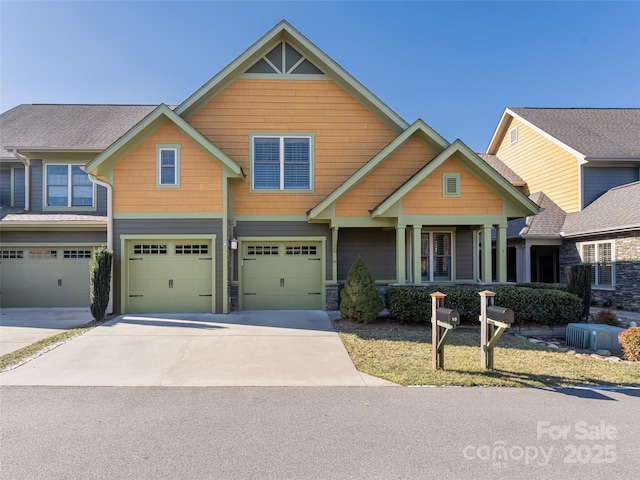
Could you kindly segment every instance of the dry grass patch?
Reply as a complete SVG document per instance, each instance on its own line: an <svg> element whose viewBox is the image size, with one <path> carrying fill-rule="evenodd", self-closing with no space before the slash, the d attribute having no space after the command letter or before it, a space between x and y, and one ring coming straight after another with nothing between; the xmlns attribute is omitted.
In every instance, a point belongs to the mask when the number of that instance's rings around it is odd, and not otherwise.
<svg viewBox="0 0 640 480"><path fill-rule="evenodd" d="M486 371L480 367L480 336L478 328L460 328L455 330L445 348L445 370L435 371L431 370L431 334L429 329L421 327L390 326L386 324L381 328L364 328L343 322L336 322L336 328L357 369L365 373L404 385L508 386L513 387L578 386L640 386L640 365L628 363L614 363L562 353L550 352L544 347L532 344L528 340L506 334L501 337L494 352L494 370Z"/></svg>

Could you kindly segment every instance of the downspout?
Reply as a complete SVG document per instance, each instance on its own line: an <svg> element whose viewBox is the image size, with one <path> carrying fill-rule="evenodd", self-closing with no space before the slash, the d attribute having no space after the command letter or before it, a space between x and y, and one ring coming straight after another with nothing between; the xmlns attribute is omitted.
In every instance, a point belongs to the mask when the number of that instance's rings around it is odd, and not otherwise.
<svg viewBox="0 0 640 480"><path fill-rule="evenodd" d="M113 252L113 187L108 183L98 179L97 177L87 172L86 171L84 165L80 168L86 172L90 181L94 184L106 188L107 192L107 249ZM113 295L114 291L113 286L113 266L112 264L110 283L110 292L107 313L113 313Z"/></svg>
<svg viewBox="0 0 640 480"><path fill-rule="evenodd" d="M30 159L18 153L17 148L12 148L12 153L16 159L18 159L25 167L25 206L24 211L29 212L30 210L30 198L31 194L30 189Z"/></svg>

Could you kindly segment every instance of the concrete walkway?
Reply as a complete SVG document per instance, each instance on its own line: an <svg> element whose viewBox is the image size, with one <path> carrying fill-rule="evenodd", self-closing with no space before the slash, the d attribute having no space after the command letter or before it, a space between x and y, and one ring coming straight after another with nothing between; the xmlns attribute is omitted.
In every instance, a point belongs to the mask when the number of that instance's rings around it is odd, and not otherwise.
<svg viewBox="0 0 640 480"><path fill-rule="evenodd" d="M38 341L59 333L65 330L78 327L93 320L89 308L2 308L0 312L0 356L30 345Z"/></svg>
<svg viewBox="0 0 640 480"><path fill-rule="evenodd" d="M347 353L326 312L316 311L263 311L259 312L237 312L226 315L201 314L163 315L124 315L104 324L13 370L0 374L0 385L123 386L376 386L390 383L358 372Z"/></svg>

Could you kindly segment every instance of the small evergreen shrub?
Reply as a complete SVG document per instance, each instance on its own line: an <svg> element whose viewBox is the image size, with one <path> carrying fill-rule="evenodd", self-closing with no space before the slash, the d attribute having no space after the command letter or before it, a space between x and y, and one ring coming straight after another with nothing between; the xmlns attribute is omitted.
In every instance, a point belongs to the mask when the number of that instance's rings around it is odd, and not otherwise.
<svg viewBox="0 0 640 480"><path fill-rule="evenodd" d="M546 289L562 291L567 292L568 288L566 284L552 283L533 282L529 283L518 283L517 286L519 287L523 287L535 289Z"/></svg>
<svg viewBox="0 0 640 480"><path fill-rule="evenodd" d="M640 327L632 327L625 330L618 335L618 339L624 353L625 359L636 362L636 361L640 361Z"/></svg>
<svg viewBox="0 0 640 480"><path fill-rule="evenodd" d="M387 290L385 297L390 317L402 324L407 324L423 322L429 322L431 315L431 301L430 292L423 288L403 287L392 287Z"/></svg>
<svg viewBox="0 0 640 480"><path fill-rule="evenodd" d="M591 303L591 280L592 266L589 264L578 264L580 265L567 266L565 269L567 280L567 288L569 292L574 294L583 300L583 309L581 319L586 319L588 316Z"/></svg>
<svg viewBox="0 0 640 480"><path fill-rule="evenodd" d="M375 286L375 280L364 261L361 257L358 257L351 267L341 294L340 310L342 318L367 323L372 323L383 309L383 305Z"/></svg>
<svg viewBox="0 0 640 480"><path fill-rule="evenodd" d="M94 250L90 266L90 310L95 321L100 321L104 320L107 310L109 300L111 272L113 256L113 252L104 247L100 247Z"/></svg>

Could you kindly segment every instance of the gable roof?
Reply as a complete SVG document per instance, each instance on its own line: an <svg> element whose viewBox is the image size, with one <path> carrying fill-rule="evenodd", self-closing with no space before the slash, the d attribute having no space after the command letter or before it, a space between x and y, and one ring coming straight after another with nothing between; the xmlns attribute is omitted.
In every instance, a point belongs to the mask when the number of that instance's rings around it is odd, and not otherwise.
<svg viewBox="0 0 640 480"><path fill-rule="evenodd" d="M458 139L433 159L418 172L372 210L371 214L374 218L383 214L420 183L437 168L456 153L459 153L464 160L467 168L471 167L475 175L481 177L492 184L505 195L512 197L524 210L534 216L538 211L538 206L524 195L499 174L460 140Z"/></svg>
<svg viewBox="0 0 640 480"><path fill-rule="evenodd" d="M507 238L547 237L555 237L560 238L560 231L562 230L567 213L542 192L537 192L528 197L540 207L540 212L536 215L509 221L507 229Z"/></svg>
<svg viewBox="0 0 640 480"><path fill-rule="evenodd" d="M526 182L519 176L501 160L496 155L492 155L488 154L478 153L477 155L481 158L495 170L499 173L513 185L516 186L525 186Z"/></svg>
<svg viewBox="0 0 640 480"><path fill-rule="evenodd" d="M640 229L640 181L629 184L612 188L580 212L568 214L564 223L562 233L563 237L575 237L603 233Z"/></svg>
<svg viewBox="0 0 640 480"><path fill-rule="evenodd" d="M628 158L640 158L640 108L507 108L504 113L486 152L491 154L497 147L497 143L505 132L509 117L517 118L535 129L540 130L559 142L573 153L577 152L587 159Z"/></svg>
<svg viewBox="0 0 640 480"><path fill-rule="evenodd" d="M80 151L102 151L124 134L158 106L154 105L73 105L45 104L24 104L0 114L0 158L15 158L6 148L14 147L19 149L45 151L53 150Z"/></svg>
<svg viewBox="0 0 640 480"><path fill-rule="evenodd" d="M161 104L141 121L95 158L86 164L86 171L92 173L105 164L113 164L125 155L135 145L138 138L143 137L157 128L163 120L168 120L189 137L204 150L217 159L237 178L245 178L240 166L166 105Z"/></svg>
<svg viewBox="0 0 640 480"><path fill-rule="evenodd" d="M313 219L325 210L331 205L336 203L340 198L353 188L368 175L395 152L411 138L416 136L429 145L433 149L436 154L440 153L448 146L448 142L422 120L419 119L410 126L357 171L348 179L316 206L307 213L309 219Z"/></svg>
<svg viewBox="0 0 640 480"><path fill-rule="evenodd" d="M408 123L317 47L287 22L283 20L274 27L243 53L201 87L176 108L176 112L184 118L188 118L235 79L242 75L280 42L286 41L302 54L329 79L333 80L378 117L395 132L399 133L408 127Z"/></svg>

